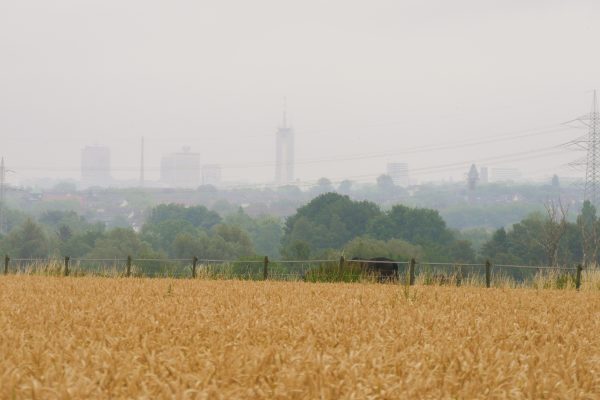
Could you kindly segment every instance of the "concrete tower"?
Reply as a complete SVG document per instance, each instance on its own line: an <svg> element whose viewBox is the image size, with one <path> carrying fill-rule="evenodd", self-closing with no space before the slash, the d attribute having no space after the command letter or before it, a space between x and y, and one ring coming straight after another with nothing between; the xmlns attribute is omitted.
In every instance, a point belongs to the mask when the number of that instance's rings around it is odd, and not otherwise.
<svg viewBox="0 0 600 400"><path fill-rule="evenodd" d="M275 180L277 184L283 185L288 184L294 181L294 166L295 162L294 139L294 132L292 128L287 125L286 105L284 100L284 105L282 125L278 129L276 135L276 163Z"/></svg>

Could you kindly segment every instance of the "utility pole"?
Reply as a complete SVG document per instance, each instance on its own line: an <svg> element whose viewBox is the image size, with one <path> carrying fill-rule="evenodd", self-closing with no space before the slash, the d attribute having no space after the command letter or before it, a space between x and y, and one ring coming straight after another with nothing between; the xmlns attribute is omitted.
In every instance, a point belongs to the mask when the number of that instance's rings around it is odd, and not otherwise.
<svg viewBox="0 0 600 400"><path fill-rule="evenodd" d="M569 164L576 167L585 165L584 199L590 201L591 204L598 208L600 201L600 112L599 114L596 90L594 89L592 107L590 113L573 120L581 123L588 127L588 131L586 135L580 137L567 144L580 149L586 151L586 156Z"/></svg>

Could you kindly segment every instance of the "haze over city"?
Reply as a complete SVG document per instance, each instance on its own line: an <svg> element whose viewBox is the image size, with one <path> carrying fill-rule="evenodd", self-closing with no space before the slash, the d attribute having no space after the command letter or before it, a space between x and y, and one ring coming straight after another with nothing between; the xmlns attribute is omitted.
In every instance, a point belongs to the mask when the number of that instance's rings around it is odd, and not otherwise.
<svg viewBox="0 0 600 400"><path fill-rule="evenodd" d="M600 101L600 0L0 0L0 399L89 398L361 399L598 398L600 339Z"/></svg>
<svg viewBox="0 0 600 400"><path fill-rule="evenodd" d="M286 97L288 120L295 133L295 180L310 181L324 176L334 180L374 181L390 162L408 163L414 180L463 179L470 164L520 168L525 178L545 179L553 174L582 177L582 172L564 166L582 154L553 148L586 133L562 124L590 111L593 89L599 87L600 56L596 49L600 4L593 1L369 1L290 2L286 1L171 1L3 1L0 5L0 109L1 153L12 172L6 178L15 185L35 178L80 179L81 149L88 145L109 146L114 179L138 179L141 136L145 137L145 179L158 181L161 158L188 146L200 155L202 164L220 164L224 182L270 183L275 179L275 133L282 122L283 102Z"/></svg>

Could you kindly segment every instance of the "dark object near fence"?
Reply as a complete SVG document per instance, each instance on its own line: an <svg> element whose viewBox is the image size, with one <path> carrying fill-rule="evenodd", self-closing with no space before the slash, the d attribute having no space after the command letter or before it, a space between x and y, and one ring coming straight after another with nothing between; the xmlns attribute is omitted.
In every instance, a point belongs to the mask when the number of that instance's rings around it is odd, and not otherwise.
<svg viewBox="0 0 600 400"><path fill-rule="evenodd" d="M71 257L67 256L64 259L64 275L67 276L69 275L69 264L70 258Z"/></svg>
<svg viewBox="0 0 600 400"><path fill-rule="evenodd" d="M7 254L5 257L4 270L4 274L6 275L8 274L8 270L9 266L10 258Z"/></svg>
<svg viewBox="0 0 600 400"><path fill-rule="evenodd" d="M375 275L380 283L398 279L398 275L399 267L397 263L390 259L385 257L377 257L363 260L355 256L351 261L360 263L362 269L364 273Z"/></svg>
<svg viewBox="0 0 600 400"><path fill-rule="evenodd" d="M581 273L583 268L581 265L577 265L576 270L576 289L579 290L581 285Z"/></svg>
<svg viewBox="0 0 600 400"><path fill-rule="evenodd" d="M198 259L195 255L192 260L192 278L196 278L196 272Z"/></svg>
<svg viewBox="0 0 600 400"><path fill-rule="evenodd" d="M266 256L264 257L263 266L263 279L266 280L268 279L268 270L269 260L268 256Z"/></svg>

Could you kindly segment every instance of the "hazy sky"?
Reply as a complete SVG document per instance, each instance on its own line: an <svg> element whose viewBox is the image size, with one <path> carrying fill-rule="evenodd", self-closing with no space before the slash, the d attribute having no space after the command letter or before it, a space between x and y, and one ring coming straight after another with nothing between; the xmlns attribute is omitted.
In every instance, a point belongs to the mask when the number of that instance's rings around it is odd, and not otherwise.
<svg viewBox="0 0 600 400"><path fill-rule="evenodd" d="M549 148L582 135L584 130L560 128L560 123L589 112L592 89L600 87L600 3L596 0L496 0L293 1L73 0L0 0L0 152L14 173L11 182L39 176L79 178L80 148L97 143L111 147L116 178L139 177L139 137L146 136L147 178L158 179L160 156L188 145L201 154L203 163L222 163L224 179L266 183L274 178L274 134L280 119L285 96L296 135L297 178L307 182L325 175L334 181L344 177L365 181L374 180L390 161L409 162L414 179L462 178L470 161L493 166L516 166L532 176L578 173L560 166L583 155ZM414 152L408 150L439 143L443 149ZM507 141L497 137L522 135Z"/></svg>

